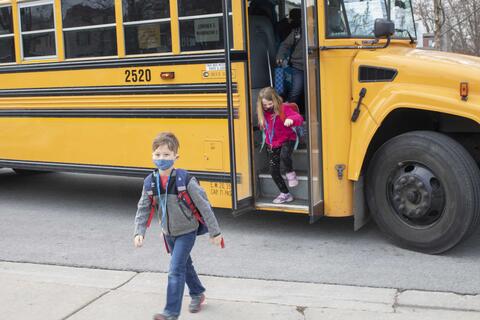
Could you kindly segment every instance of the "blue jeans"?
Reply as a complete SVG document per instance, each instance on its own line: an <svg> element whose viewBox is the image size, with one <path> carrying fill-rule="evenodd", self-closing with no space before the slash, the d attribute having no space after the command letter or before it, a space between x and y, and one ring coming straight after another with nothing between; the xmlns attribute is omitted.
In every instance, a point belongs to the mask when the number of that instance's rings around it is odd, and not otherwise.
<svg viewBox="0 0 480 320"><path fill-rule="evenodd" d="M170 316L179 316L182 304L182 300L186 283L189 289L190 296L194 296L202 294L205 290L198 277L193 265L190 253L193 248L197 234L196 230L193 232L178 236L165 236L168 245L170 249L171 255L170 268L169 268L166 305L163 314Z"/></svg>
<svg viewBox="0 0 480 320"><path fill-rule="evenodd" d="M290 90L288 94L287 101L290 102L295 102L300 108L302 100L302 99L304 92L304 71L302 70L291 67L292 79L292 85Z"/></svg>

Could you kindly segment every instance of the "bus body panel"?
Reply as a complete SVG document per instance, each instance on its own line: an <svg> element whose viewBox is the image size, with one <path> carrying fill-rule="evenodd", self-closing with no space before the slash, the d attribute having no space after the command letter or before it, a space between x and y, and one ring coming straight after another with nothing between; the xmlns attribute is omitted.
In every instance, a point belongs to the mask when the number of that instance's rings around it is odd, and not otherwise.
<svg viewBox="0 0 480 320"><path fill-rule="evenodd" d="M0 72L0 141L0 161L28 161L39 163L85 166L104 166L126 168L154 168L150 159L151 142L157 133L163 131L174 131L181 141L180 158L175 165L197 172L230 175L230 160L225 89L225 71L217 64L164 65L156 66L133 66L126 68L110 68L72 69L53 71L15 72ZM250 160L248 156L249 142L239 138L248 136L248 112L246 108L246 96L245 62L236 62L231 65L234 85L233 104L237 140L237 173L241 178L237 188L238 198L242 199L251 196ZM228 182L202 180L202 184L215 207L231 208L231 187ZM159 76L163 72L174 72L174 79L164 80ZM140 82L140 70L144 78Z"/></svg>
<svg viewBox="0 0 480 320"><path fill-rule="evenodd" d="M384 50L370 51L361 51L357 56L353 64L353 86L352 90L353 100L351 107L352 111L356 106L358 99L357 93L363 88L367 88L367 94L362 103L361 117L353 124L348 176L349 180L357 180L360 176L365 155L374 134L383 121L390 113L397 109L404 108L434 111L466 118L480 124L480 80L478 76L480 72L480 58L408 48L399 46L392 46ZM396 69L398 73L393 82L358 83L358 70L360 66L375 66ZM463 101L460 95L460 82L469 82L469 96L467 101Z"/></svg>
<svg viewBox="0 0 480 320"><path fill-rule="evenodd" d="M353 183L346 177L349 169L347 166L341 178L336 168L337 165L347 165L350 145L350 131L351 125L350 120L351 90L351 65L356 53L350 50L341 52L331 51L321 51L320 56L321 91L322 110L321 110L323 134L322 140L323 150L323 176L324 180L325 216L338 217L349 216L352 214L353 200Z"/></svg>

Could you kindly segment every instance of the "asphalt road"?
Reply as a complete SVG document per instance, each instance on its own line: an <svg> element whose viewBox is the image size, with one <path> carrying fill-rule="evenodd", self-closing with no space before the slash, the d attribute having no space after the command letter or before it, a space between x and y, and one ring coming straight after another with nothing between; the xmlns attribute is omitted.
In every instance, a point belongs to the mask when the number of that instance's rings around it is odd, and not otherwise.
<svg viewBox="0 0 480 320"><path fill-rule="evenodd" d="M384 238L373 223L354 233L352 219L324 219L310 226L306 217L298 215L253 213L234 218L225 210L218 210L217 214L226 242L226 248L222 250L211 246L205 237L199 237L193 253L194 262L199 273L220 276L368 286L453 292L467 294L480 294L480 229L471 238L446 254L434 256L417 253L395 247ZM55 173L27 175L16 175L10 170L0 168L0 260L138 271L168 271L168 260L157 224L149 230L144 247L136 250L132 242L133 222L136 206L142 185L142 179L109 176Z"/></svg>

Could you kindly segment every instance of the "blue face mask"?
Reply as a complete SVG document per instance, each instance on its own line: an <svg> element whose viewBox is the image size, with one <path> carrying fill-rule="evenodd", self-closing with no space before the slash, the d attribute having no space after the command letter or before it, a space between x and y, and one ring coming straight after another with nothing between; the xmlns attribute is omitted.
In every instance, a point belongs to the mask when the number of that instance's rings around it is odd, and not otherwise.
<svg viewBox="0 0 480 320"><path fill-rule="evenodd" d="M175 160L172 160L162 159L160 160L154 160L155 165L161 170L164 171L172 167L174 163Z"/></svg>

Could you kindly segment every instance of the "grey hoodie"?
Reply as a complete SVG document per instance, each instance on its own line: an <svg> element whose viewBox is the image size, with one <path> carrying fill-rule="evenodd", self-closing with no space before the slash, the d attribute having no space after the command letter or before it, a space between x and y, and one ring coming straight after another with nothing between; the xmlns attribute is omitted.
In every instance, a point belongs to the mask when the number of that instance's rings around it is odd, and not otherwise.
<svg viewBox="0 0 480 320"><path fill-rule="evenodd" d="M162 230L165 235L176 236L192 232L198 229L199 223L193 215L191 211L183 202L178 199L178 195L174 170L171 175L168 186L166 221L162 225ZM219 226L206 194L203 188L199 184L195 177L192 176L187 186L187 191L195 205L200 212L208 228L211 237L215 237L221 233ZM149 216L151 208L151 201L148 192L143 188L142 194L137 207L137 212L135 218L135 228L134 235L140 235L145 236ZM161 206L157 205L155 213L160 222L162 214ZM158 205L158 192L153 190L151 196L155 197L155 201ZM166 190L161 190L162 196Z"/></svg>
<svg viewBox="0 0 480 320"><path fill-rule="evenodd" d="M300 70L304 70L303 60L304 58L304 51L303 36L300 28L295 28L280 45L277 54L276 59L281 60L286 59L290 54L290 62L291 66L295 68ZM293 48L293 52L289 53ZM295 48L292 47L295 45Z"/></svg>

